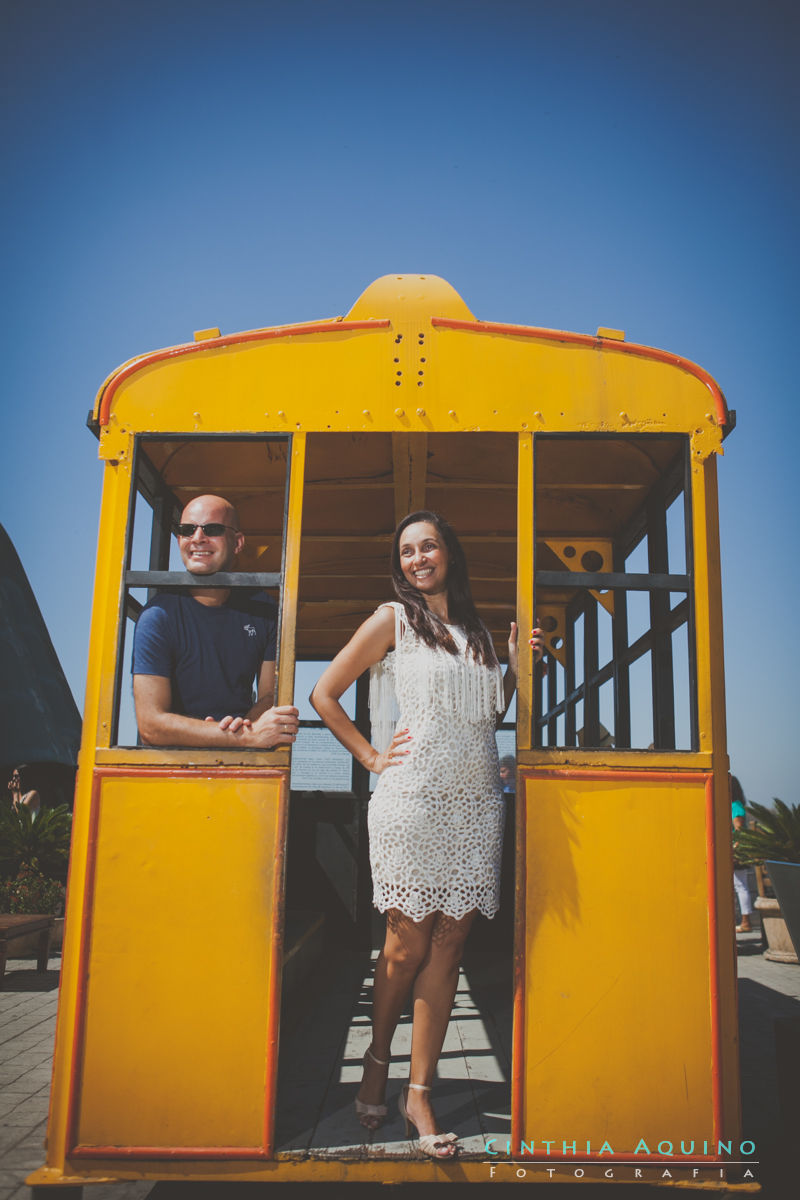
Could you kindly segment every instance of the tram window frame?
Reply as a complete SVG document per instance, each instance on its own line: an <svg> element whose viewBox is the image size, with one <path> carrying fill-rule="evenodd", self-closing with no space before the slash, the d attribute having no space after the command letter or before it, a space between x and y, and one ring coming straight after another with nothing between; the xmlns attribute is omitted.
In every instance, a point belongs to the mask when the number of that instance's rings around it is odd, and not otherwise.
<svg viewBox="0 0 800 1200"><path fill-rule="evenodd" d="M131 475L120 590L116 667L112 701L110 746L115 749L128 751L184 751L192 747L176 745L154 747L140 741L133 745L119 742L119 732L124 679L132 679L131 670L132 640L126 645L129 619L135 625L144 606L131 592L147 588L148 600L162 588L187 590L197 586L197 579L184 570L169 571L170 549L176 521L183 507L173 493L170 517L159 520L155 502L168 503L170 490L144 453L148 443L180 442L185 443L286 443L286 458L281 526L281 564L279 572L241 572L217 573L215 579L221 585L232 589L257 588L277 592L276 691L281 658L280 640L283 621L290 482L292 459L292 437L291 433L269 432L258 433L226 432L191 433L177 432L140 432L134 435ZM131 562L136 534L136 507L139 498L151 509L149 571L140 571L132 568ZM236 752L244 757L263 751L242 750ZM143 484L149 471L149 496ZM154 560L162 564L161 568L153 568Z"/></svg>
<svg viewBox="0 0 800 1200"><path fill-rule="evenodd" d="M619 752L647 750L682 754L699 750L695 601L695 569L693 537L690 438L685 434L572 433L535 435L534 442L534 585L538 602L542 587L576 588L565 609L564 667L549 653L550 674L537 669L533 688L532 743L538 749L579 749ZM649 488L644 501L611 540L613 545L612 571L598 572L541 569L539 565L541 537L537 489L541 448L556 441L651 443L674 442L680 451ZM646 656L650 657L652 742L648 747L632 745L630 667ZM612 656L603 664L598 660L597 615L601 607L590 591L609 589L614 595L616 613L612 620ZM630 643L627 616L627 597L640 591L648 596L649 622L645 630ZM684 533L682 573L669 574L669 548L675 544L675 516L667 516L681 495ZM613 684L614 730L609 732L600 723L599 692L607 682ZM677 667L672 656L676 632L685 628L689 663ZM582 622L582 671L575 671L575 629ZM630 572L629 559L647 553L647 572ZM676 706L676 685L685 679L689 689L684 693L685 710ZM676 748L676 729L688 724L688 745ZM563 698L557 699L559 676L564 684ZM578 730L576 713L582 708L582 728ZM575 540L584 540L591 535L575 532ZM674 593L683 597L673 605ZM558 736L559 726L564 729L563 739Z"/></svg>

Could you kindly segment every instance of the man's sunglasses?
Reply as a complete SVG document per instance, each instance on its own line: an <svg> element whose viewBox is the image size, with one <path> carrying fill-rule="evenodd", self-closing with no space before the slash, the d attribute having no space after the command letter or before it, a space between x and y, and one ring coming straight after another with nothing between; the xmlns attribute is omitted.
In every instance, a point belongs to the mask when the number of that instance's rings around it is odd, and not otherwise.
<svg viewBox="0 0 800 1200"><path fill-rule="evenodd" d="M204 535L210 537L219 537L223 535L225 531L229 529L235 532L240 532L230 526L220 523L211 522L206 524L184 523L179 524L174 528L177 536L187 538L193 536L195 532L198 528L203 530Z"/></svg>

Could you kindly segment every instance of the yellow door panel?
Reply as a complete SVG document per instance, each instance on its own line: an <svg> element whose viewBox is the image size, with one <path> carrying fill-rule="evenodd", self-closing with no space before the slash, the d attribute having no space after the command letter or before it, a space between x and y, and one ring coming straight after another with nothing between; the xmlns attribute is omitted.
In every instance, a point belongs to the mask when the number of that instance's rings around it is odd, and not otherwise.
<svg viewBox="0 0 800 1200"><path fill-rule="evenodd" d="M91 880L81 976L84 991L78 1013L80 1044L78 1076L72 1097L74 1157L103 1147L132 1148L240 1147L265 1152L265 1130L275 1067L277 962L276 891L281 887L284 833L284 778L275 771L177 771L98 772L93 800L95 839L89 869Z"/></svg>
<svg viewBox="0 0 800 1200"><path fill-rule="evenodd" d="M551 1138L598 1150L607 1139L616 1155L632 1152L643 1137L652 1149L662 1139L713 1139L718 1120L714 1098L718 1064L712 1020L712 978L706 824L706 774L607 771L546 771L525 773L525 925L522 976L525 995L522 1036L516 1039L525 1064L518 1072L518 1136L527 1141Z"/></svg>

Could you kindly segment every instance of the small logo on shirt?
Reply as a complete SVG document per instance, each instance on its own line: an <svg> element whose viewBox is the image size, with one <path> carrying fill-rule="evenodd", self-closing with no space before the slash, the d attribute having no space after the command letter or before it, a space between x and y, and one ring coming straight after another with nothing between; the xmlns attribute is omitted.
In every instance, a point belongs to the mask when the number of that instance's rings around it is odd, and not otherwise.
<svg viewBox="0 0 800 1200"><path fill-rule="evenodd" d="M250 624L245 624L243 627L244 631L247 632L249 637L257 637L257 631L255 627Z"/></svg>

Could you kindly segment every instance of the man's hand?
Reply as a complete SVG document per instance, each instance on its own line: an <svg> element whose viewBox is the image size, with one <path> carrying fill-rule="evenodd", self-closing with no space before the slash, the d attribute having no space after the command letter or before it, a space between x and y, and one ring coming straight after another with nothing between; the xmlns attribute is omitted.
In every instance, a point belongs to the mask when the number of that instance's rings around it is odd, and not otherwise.
<svg viewBox="0 0 800 1200"><path fill-rule="evenodd" d="M272 707L264 712L252 722L246 721L247 727L241 729L241 734L246 744L261 748L294 743L297 737L299 712L295 706L284 705Z"/></svg>
<svg viewBox="0 0 800 1200"><path fill-rule="evenodd" d="M250 728L252 723L247 717L233 717L228 715L218 721L212 716L207 716L204 720L207 722L216 723L219 730L223 732L236 733L245 728Z"/></svg>
<svg viewBox="0 0 800 1200"><path fill-rule="evenodd" d="M241 737L243 744L251 748L268 748L276 745L291 744L297 739L299 711L293 705L268 708L254 720L247 717L233 717L229 715L217 722L213 717L206 717L204 721L215 723L220 731Z"/></svg>

